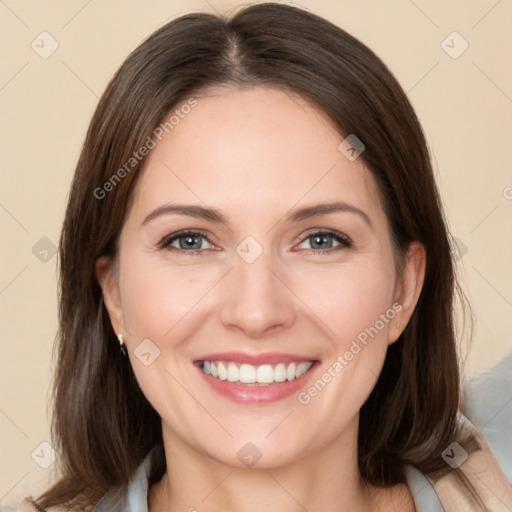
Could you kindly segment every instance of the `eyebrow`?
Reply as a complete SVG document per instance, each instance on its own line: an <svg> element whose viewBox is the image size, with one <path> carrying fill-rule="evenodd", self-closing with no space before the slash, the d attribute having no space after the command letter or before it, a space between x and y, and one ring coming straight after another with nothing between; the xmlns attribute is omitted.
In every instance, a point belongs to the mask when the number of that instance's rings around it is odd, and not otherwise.
<svg viewBox="0 0 512 512"><path fill-rule="evenodd" d="M318 215L324 215L336 212L346 212L355 214L359 216L373 229L373 226L369 216L362 210L354 206L344 202L338 202L334 203L324 203L295 210L292 210L285 218L286 221L292 221L297 222Z"/></svg>
<svg viewBox="0 0 512 512"><path fill-rule="evenodd" d="M337 202L335 203L324 203L293 210L287 213L284 217L285 222L298 222L315 216L324 215L336 212L345 212L355 214L361 217L373 230L373 226L369 216L362 210L354 206L344 202ZM177 204L171 205L167 204L159 207L145 217L142 223L143 226L152 220L166 214L175 214L189 216L219 223L228 224L228 220L222 213L215 209L201 206Z"/></svg>
<svg viewBox="0 0 512 512"><path fill-rule="evenodd" d="M197 218L200 218L218 223L227 223L227 219L217 210L200 206L176 204L174 205L164 205L157 208L146 217L142 223L142 226L154 219L165 214L176 214L189 216Z"/></svg>

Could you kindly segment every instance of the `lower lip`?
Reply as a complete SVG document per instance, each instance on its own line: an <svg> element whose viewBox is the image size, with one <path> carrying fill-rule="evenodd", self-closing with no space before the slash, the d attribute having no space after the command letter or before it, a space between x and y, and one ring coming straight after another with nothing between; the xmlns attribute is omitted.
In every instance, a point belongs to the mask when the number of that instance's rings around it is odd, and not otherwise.
<svg viewBox="0 0 512 512"><path fill-rule="evenodd" d="M288 397L296 393L302 389L319 363L316 360L311 367L306 373L292 381L286 381L279 383L275 383L268 385L247 384L233 383L226 380L221 380L205 373L199 365L196 366L208 385L215 391L222 396L232 401L239 403L248 403L265 404L275 402Z"/></svg>

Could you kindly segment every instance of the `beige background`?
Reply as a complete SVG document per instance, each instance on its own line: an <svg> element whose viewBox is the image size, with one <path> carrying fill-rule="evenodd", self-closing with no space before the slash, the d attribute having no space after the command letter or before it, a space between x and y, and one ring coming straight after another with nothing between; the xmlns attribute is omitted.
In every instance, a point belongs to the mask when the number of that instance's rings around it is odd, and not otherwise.
<svg viewBox="0 0 512 512"><path fill-rule="evenodd" d="M0 0L1 68L0 83L2 184L0 194L1 263L0 274L1 347L0 368L0 501L9 505L45 486L52 473L40 467L30 456L48 452L39 443L50 440L47 408L52 344L56 330L56 260L51 251L58 240L68 189L84 134L98 99L112 74L129 52L150 33L171 18L193 10L225 11L239 4L219 0L175 1L116 1L112 0L32 1ZM512 259L512 157L510 141L512 118L512 69L510 65L512 4L510 0L455 1L401 0L345 1L305 0L296 3L324 16L364 41L386 62L406 90L419 115L432 149L452 233L459 239L463 256L458 263L477 321L467 369L471 373L494 364L512 345L512 276L510 271ZM45 60L30 47L33 40L43 52L40 34L45 30L58 42L58 49ZM440 44L455 30L461 35L450 36L443 45L454 56L468 43L467 51L453 59ZM50 49L50 40L45 38L44 49Z"/></svg>

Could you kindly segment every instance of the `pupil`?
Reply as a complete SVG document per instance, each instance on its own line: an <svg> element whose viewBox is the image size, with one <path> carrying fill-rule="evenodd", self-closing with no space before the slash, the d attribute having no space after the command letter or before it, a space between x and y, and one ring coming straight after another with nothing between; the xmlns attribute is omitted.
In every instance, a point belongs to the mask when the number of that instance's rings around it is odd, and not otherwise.
<svg viewBox="0 0 512 512"><path fill-rule="evenodd" d="M325 242L328 246L329 244L329 240L327 236L322 236L324 235L318 235L314 236L314 244L312 245L317 245L321 248L323 248L325 246Z"/></svg>
<svg viewBox="0 0 512 512"><path fill-rule="evenodd" d="M199 237L198 235L190 236L190 235L184 237L185 241L185 247L182 246L182 248L200 248L201 243L202 242L198 241ZM198 247L193 247L193 246L197 246Z"/></svg>

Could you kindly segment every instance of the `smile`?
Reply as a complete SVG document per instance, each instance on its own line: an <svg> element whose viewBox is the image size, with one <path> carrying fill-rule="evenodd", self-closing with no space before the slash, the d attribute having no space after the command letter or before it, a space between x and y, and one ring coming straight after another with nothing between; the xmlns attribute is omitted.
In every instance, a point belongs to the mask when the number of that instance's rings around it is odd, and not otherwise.
<svg viewBox="0 0 512 512"><path fill-rule="evenodd" d="M250 364L239 364L234 362L218 361L202 361L200 366L205 374L222 381L228 381L232 383L260 385L270 385L276 383L281 383L287 381L291 382L308 372L313 364L313 361L302 362L278 363L274 365L269 364L265 364L257 366Z"/></svg>
<svg viewBox="0 0 512 512"><path fill-rule="evenodd" d="M256 353L231 351L203 354L194 361L194 365L206 385L215 393L228 400L242 404L259 406L279 401L291 396L302 390L320 369L320 361L307 355L279 352Z"/></svg>

